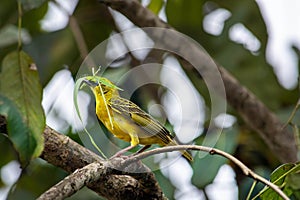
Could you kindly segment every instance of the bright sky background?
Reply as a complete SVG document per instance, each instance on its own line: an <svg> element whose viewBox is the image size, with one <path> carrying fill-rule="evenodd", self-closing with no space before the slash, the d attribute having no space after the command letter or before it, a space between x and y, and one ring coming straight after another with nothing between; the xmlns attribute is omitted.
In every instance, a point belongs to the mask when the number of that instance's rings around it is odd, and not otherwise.
<svg viewBox="0 0 300 200"><path fill-rule="evenodd" d="M267 57L268 61L274 68L281 83L287 88L294 88L297 84L297 80L299 73L297 67L297 59L295 53L288 47L289 43L294 42L300 49L300 17L299 13L300 7L300 0L256 0L260 7L267 25L269 36L267 51ZM220 170L215 180L215 182L208 187L209 196L211 200L226 199L237 199L237 189L234 185L234 173L230 167L225 164ZM67 22L67 19L64 14L58 12L50 1L50 7L52 7L42 24L45 29L59 29L65 26ZM10 162L7 166L2 168L1 173L3 180L7 180L6 185L12 185L18 176L16 172L19 171L19 166L14 162ZM181 197L179 199L198 199L201 197L201 193L195 189L187 195L183 195L187 188L183 186L182 191L177 191L176 195ZM75 3L71 5L64 3L64 5L68 12L71 13L74 8ZM0 189L0 200L5 199L7 189ZM179 168L186 164L182 163L178 163L172 167L175 168ZM223 17L221 13L221 18L228 17L228 13L223 13ZM248 48L257 48L258 43L257 44ZM244 32L245 36L250 38L252 37L248 35ZM172 170L164 173L168 174L172 173ZM187 184L187 187L193 187L190 185L184 180ZM233 35L233 40L239 40L239 38L236 39ZM55 20L53 20L53 15L56 15ZM5 177L7 174L11 174L11 176ZM61 20L61 24L57 22ZM222 190L223 187L227 190ZM60 1L64 2L68 1Z"/></svg>
<svg viewBox="0 0 300 200"><path fill-rule="evenodd" d="M269 35L269 39L267 49L267 58L270 64L274 67L281 82L284 86L288 88L294 88L297 84L297 79L299 74L297 64L297 58L295 53L289 46L292 42L296 44L300 50L300 17L299 13L300 7L300 0L256 0L259 5L267 25Z"/></svg>

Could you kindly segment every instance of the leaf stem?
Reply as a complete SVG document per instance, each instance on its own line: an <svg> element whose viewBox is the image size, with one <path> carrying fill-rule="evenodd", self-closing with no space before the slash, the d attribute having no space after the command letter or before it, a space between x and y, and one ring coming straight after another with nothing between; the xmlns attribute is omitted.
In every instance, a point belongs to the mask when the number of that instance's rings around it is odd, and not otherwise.
<svg viewBox="0 0 300 200"><path fill-rule="evenodd" d="M17 1L18 9L18 46L17 48L19 53L21 51L22 47L22 33L21 35L22 29L22 5L20 0Z"/></svg>
<svg viewBox="0 0 300 200"><path fill-rule="evenodd" d="M291 123L294 118L296 113L300 106L300 99L298 99L297 103L287 121L284 125L282 129L284 129L288 124L292 124Z"/></svg>
<svg viewBox="0 0 300 200"><path fill-rule="evenodd" d="M246 199L247 200L249 200L254 189L257 183L257 180L254 180L251 187Z"/></svg>
<svg viewBox="0 0 300 200"><path fill-rule="evenodd" d="M94 65L93 59L92 61L91 58L87 57L89 53L88 47L84 37L83 33L77 20L75 16L73 16L73 14L68 12L60 3L55 0L56 1L53 1L61 11L68 15L69 19L69 26L72 33L74 37L75 42L78 48L78 50L80 54L81 59L84 60L87 58L86 62L88 62L88 65Z"/></svg>

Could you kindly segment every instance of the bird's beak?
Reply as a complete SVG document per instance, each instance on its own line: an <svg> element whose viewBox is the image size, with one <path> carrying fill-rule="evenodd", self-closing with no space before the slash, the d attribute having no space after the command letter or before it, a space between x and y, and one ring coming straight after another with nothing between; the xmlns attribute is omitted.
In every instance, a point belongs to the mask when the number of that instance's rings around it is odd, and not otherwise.
<svg viewBox="0 0 300 200"><path fill-rule="evenodd" d="M88 80L85 79L84 82L85 83L89 86L93 88L99 85L98 84L98 83Z"/></svg>

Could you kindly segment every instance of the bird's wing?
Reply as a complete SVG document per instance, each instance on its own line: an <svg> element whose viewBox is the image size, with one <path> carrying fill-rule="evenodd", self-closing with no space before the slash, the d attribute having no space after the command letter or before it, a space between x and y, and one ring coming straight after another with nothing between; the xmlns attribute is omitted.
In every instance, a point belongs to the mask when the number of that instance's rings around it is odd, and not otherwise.
<svg viewBox="0 0 300 200"><path fill-rule="evenodd" d="M164 144L169 144L172 140L172 136L169 131L156 120L152 118L149 114L144 111L135 104L132 102L126 99L119 97L117 98L112 98L109 103L113 110L118 113L122 115L123 117L130 118L133 122L141 127L150 137L152 136L156 136L160 139L161 139Z"/></svg>

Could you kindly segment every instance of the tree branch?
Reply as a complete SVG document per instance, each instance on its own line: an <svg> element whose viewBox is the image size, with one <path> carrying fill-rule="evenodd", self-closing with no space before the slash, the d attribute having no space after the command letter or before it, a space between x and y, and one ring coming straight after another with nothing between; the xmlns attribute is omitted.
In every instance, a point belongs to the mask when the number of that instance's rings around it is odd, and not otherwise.
<svg viewBox="0 0 300 200"><path fill-rule="evenodd" d="M270 111L255 95L242 85L228 72L224 68L220 66L219 68L225 87L227 99L231 106L237 110L240 115L249 126L260 135L269 147L271 149L281 162L297 162L297 146L292 133L284 125L273 112Z"/></svg>
<svg viewBox="0 0 300 200"><path fill-rule="evenodd" d="M75 172L71 175L42 195L39 199L47 199L47 197L57 197L57 199L62 199L72 194L82 187L85 184L101 195L111 199L124 199L124 195L132 197L128 190L122 190L122 184L120 184L120 180L124 178L127 179L125 187L132 187L132 180L134 183L134 189L143 188L149 192L154 189L159 191L159 199L164 199L161 191L153 175L149 169L137 161L158 153L168 152L188 149L193 150L204 151L212 154L218 154L230 160L238 166L242 170L245 175L250 177L267 185L275 191L284 199L289 199L279 188L279 187L255 173L232 155L218 149L203 146L191 145L170 146L152 150L135 155L127 159L117 158L107 161L100 160L98 156L81 146L77 144L67 137L56 133L51 129L48 126L45 131L45 149L41 157L49 162L61 167L67 171L74 171L73 169L85 163L93 163ZM146 198L145 194L134 194L134 197ZM111 189L106 187L114 187L113 191L106 192ZM113 182L119 183L116 185L109 185ZM53 195L58 192L61 195ZM136 172L134 173L128 173L127 171ZM154 198L151 193L150 199ZM136 173L139 172L146 172L147 173ZM110 196L112 192L115 194Z"/></svg>
<svg viewBox="0 0 300 200"><path fill-rule="evenodd" d="M69 173L71 173L92 163L96 163L101 169L97 175L101 178L96 181L87 181L86 185L95 192L109 200L128 199L128 200L135 199L165 199L161 189L158 184L153 173L146 166L141 163L134 163L134 165L129 166L131 171L134 169L140 169L141 174L135 173L137 174L117 171L116 169L122 160L112 160L108 161L101 159L98 155L78 144L68 137L58 133L46 125L44 132L44 149L42 154L40 157L55 166L63 169ZM7 125L5 117L0 114L0 127L1 133L7 134L6 124ZM96 171L99 170L97 166ZM84 171L86 169L80 169ZM76 187L80 189L80 186Z"/></svg>
<svg viewBox="0 0 300 200"><path fill-rule="evenodd" d="M70 175L65 178L40 196L37 200L46 200L50 199L55 200L62 200L70 196L78 191L83 187L86 185L98 180L102 178L101 176L105 176L107 175L106 170L107 169L100 164L101 163L95 162L75 171Z"/></svg>
<svg viewBox="0 0 300 200"><path fill-rule="evenodd" d="M94 183L105 179L113 174L118 175L124 175L133 177L134 179L138 181L139 188L137 188L135 192L145 189L149 190L148 195L134 196L128 192L124 192L117 198L132 198L137 199L141 198L146 199L165 199L161 191L159 191L159 196L157 192L150 192L150 190L159 188L158 183L150 169L148 168L140 162L131 163L125 167L121 170L116 170L116 167L120 166L123 161L124 163L124 158L115 158L109 161L101 162L95 162L88 165L80 169L75 170L72 174L66 177L61 181L40 196L37 200L47 200L49 199L62 200L70 196L75 193L83 187L87 185L88 186ZM119 193L120 191L116 189L115 193ZM123 196L126 194L126 197ZM126 171L132 172L130 173Z"/></svg>
<svg viewBox="0 0 300 200"><path fill-rule="evenodd" d="M221 66L218 67L225 86L226 96L228 103L237 110L240 115L249 126L259 134L281 162L295 162L297 159L297 147L292 133L286 128L281 128L284 126L274 113L271 112L254 94L244 87L225 69ZM156 27L173 29L172 27L161 20L149 10L145 8L136 0L100 0L100 2L123 14L136 25L140 27ZM204 53L190 49L185 48L184 51L189 51L188 54L194 58L202 59ZM170 42L170 44L164 44L167 45L175 45L176 41L166 41L166 43ZM190 67L183 65L187 71L192 69Z"/></svg>
<svg viewBox="0 0 300 200"><path fill-rule="evenodd" d="M115 170L119 164L119 160L108 161L102 160L99 156L78 144L66 136L58 133L47 126L44 132L45 142L45 146L41 158L58 167L60 167L70 173L87 165L96 162L103 168L103 175L99 174L100 179L94 182L87 183L88 187L107 199L159 199L164 199L163 193L157 182L153 173L145 166L138 163L130 167L142 169L143 168L142 174L135 174L123 172L119 172Z"/></svg>
<svg viewBox="0 0 300 200"><path fill-rule="evenodd" d="M183 150L194 150L207 152L212 155L216 154L224 157L228 159L238 166L243 172L246 176L247 176L263 183L274 190L279 195L285 200L289 200L289 199L286 195L278 186L259 175L254 172L239 160L230 154L221 150L214 148L204 146L192 145L179 145L177 146L168 146L157 149L155 149L140 153L129 158L123 161L119 166L122 168L132 163L134 163L149 156L161 153L176 151Z"/></svg>

